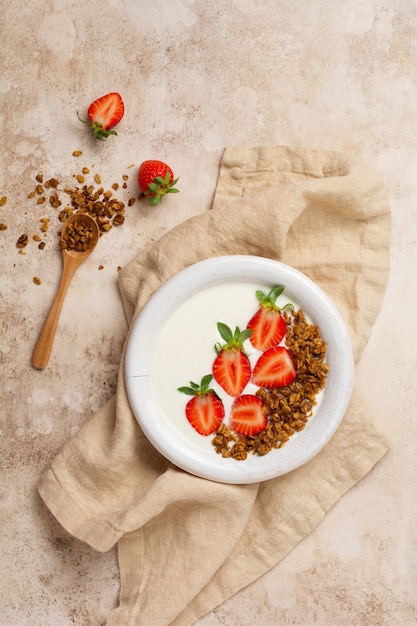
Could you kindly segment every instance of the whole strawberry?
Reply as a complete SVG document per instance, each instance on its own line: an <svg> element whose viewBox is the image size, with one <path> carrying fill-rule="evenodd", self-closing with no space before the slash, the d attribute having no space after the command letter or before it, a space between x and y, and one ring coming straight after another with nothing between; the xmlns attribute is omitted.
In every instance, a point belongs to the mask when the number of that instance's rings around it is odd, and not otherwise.
<svg viewBox="0 0 417 626"><path fill-rule="evenodd" d="M95 100L88 108L88 120L81 119L77 113L78 118L84 123L91 126L96 138L100 140L106 140L109 135L117 135L117 132L111 129L120 122L124 114L124 103L119 93L112 92Z"/></svg>
<svg viewBox="0 0 417 626"><path fill-rule="evenodd" d="M172 169L165 163L159 160L147 160L140 165L138 173L138 182L140 190L143 194L151 198L150 204L154 206L160 203L163 196L169 193L177 193L180 191L174 187L179 179L174 179L174 175Z"/></svg>

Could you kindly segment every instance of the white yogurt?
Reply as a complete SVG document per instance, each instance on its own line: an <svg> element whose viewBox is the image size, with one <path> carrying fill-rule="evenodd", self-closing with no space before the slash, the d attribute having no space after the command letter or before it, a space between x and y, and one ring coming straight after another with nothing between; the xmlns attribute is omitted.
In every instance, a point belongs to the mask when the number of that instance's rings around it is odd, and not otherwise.
<svg viewBox="0 0 417 626"><path fill-rule="evenodd" d="M212 366L217 354L214 347L217 342L224 343L217 329L217 323L222 322L228 325L233 333L237 325L242 331L260 306L255 291L269 292L272 286L248 282L232 282L213 285L195 294L179 305L171 314L163 325L156 342L151 371L151 377L162 409L181 433L199 445L212 448L211 443L212 436L205 437L198 434L187 421L184 408L191 397L178 391L178 387L189 386L191 380L199 385L202 377L212 373ZM218 393L224 404L227 424L233 399L212 379L211 387ZM247 339L244 346L253 368L260 354ZM285 295L285 291L277 298L277 304L281 307L289 303L296 305ZM242 393L255 393L258 388L249 382Z"/></svg>

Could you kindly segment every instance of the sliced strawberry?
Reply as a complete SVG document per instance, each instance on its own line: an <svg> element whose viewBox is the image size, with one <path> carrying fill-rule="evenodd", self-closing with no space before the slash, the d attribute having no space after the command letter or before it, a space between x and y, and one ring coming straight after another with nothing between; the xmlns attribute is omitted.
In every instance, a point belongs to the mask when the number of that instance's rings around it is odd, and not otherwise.
<svg viewBox="0 0 417 626"><path fill-rule="evenodd" d="M269 293L265 294L261 291L255 291L260 304L260 308L251 319L246 327L253 331L250 340L254 348L262 351L279 344L285 335L286 329L286 323L280 312L280 309L276 303L276 299L284 290L284 286L279 285L271 289Z"/></svg>
<svg viewBox="0 0 417 626"><path fill-rule="evenodd" d="M276 346L265 351L259 358L254 368L252 379L254 384L260 387L281 387L289 384L296 378L296 368L291 355L287 348L280 346Z"/></svg>
<svg viewBox="0 0 417 626"><path fill-rule="evenodd" d="M229 327L222 323L218 323L217 326L220 334L226 343L222 346L219 342L215 346L217 356L213 364L213 375L218 384L232 397L239 396L250 379L251 375L251 367L249 359L243 348L244 341L250 337L252 330L247 330L241 331L237 326L233 334Z"/></svg>
<svg viewBox="0 0 417 626"><path fill-rule="evenodd" d="M101 140L105 140L110 134L117 135L117 132L111 129L119 123L124 114L124 103L119 93L112 92L95 100L89 107L88 112L89 121L83 120L78 116L81 122L91 126L97 139Z"/></svg>
<svg viewBox="0 0 417 626"><path fill-rule="evenodd" d="M202 378L200 385L192 381L190 383L190 387L181 387L177 390L183 393L194 396L186 405L186 417L193 428L200 434L206 436L211 434L216 431L223 419L225 414L223 403L214 390L209 387L213 375L207 375Z"/></svg>
<svg viewBox="0 0 417 626"><path fill-rule="evenodd" d="M207 436L215 432L221 423L224 417L224 409L221 400L212 392L205 395L199 395L194 397L187 403L186 410L186 417L193 428L201 435Z"/></svg>
<svg viewBox="0 0 417 626"><path fill-rule="evenodd" d="M267 422L266 410L262 401L259 397L251 394L245 394L237 397L232 406L230 427L236 432L246 436L250 436L255 435L265 429Z"/></svg>
<svg viewBox="0 0 417 626"><path fill-rule="evenodd" d="M230 396L235 397L239 395L250 380L251 372L250 362L247 356L241 352L236 350L223 350L214 361L213 368L213 374L215 379L218 383L226 392Z"/></svg>

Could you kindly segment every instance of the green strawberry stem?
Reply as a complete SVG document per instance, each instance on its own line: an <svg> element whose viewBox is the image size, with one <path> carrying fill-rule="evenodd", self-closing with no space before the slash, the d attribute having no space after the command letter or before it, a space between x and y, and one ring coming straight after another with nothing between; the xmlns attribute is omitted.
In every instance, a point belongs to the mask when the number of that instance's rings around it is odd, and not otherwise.
<svg viewBox="0 0 417 626"><path fill-rule="evenodd" d="M200 384L190 381L190 386L188 387L186 386L180 387L176 390L187 395L193 396L200 395L208 395L210 392L220 399L217 393L209 386L213 378L212 374L209 374L202 377Z"/></svg>
<svg viewBox="0 0 417 626"><path fill-rule="evenodd" d="M256 296L259 301L260 305L266 308L273 310L281 311L288 307L293 308L293 305L290 303L285 304L283 307L279 307L276 303L277 298L285 291L285 286L279 285L272 288L268 294L266 294L258 289L256 292Z"/></svg>
<svg viewBox="0 0 417 626"><path fill-rule="evenodd" d="M251 335L253 331L250 329L246 329L242 331L237 326L233 334L232 329L222 322L218 322L217 325L218 330L222 338L226 343L222 346L219 341L215 345L215 349L218 355L222 350L241 350L245 355L246 353L243 348L243 344Z"/></svg>
<svg viewBox="0 0 417 626"><path fill-rule="evenodd" d="M83 120L79 115L77 110L77 116L80 121L85 124L91 127L93 131L96 138L102 141L106 140L108 136L113 135L117 135L117 131L113 130L104 129L100 124L96 124L88 120Z"/></svg>
<svg viewBox="0 0 417 626"><path fill-rule="evenodd" d="M170 181L170 173L171 172L167 171L165 177L159 176L155 177L152 183L149 183L148 188L144 193L146 195L152 196L150 203L151 206L154 206L160 203L163 196L168 193L179 193L179 190L174 187L180 178Z"/></svg>

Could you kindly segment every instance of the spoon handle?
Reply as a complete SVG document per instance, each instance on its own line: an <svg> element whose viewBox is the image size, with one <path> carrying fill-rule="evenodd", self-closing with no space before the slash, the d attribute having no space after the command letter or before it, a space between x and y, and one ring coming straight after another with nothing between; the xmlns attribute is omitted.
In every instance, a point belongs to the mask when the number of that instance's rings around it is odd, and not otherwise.
<svg viewBox="0 0 417 626"><path fill-rule="evenodd" d="M32 366L38 369L44 369L48 364L61 311L66 292L76 268L73 268L73 271L64 271L60 283L56 296L34 350L32 357Z"/></svg>

